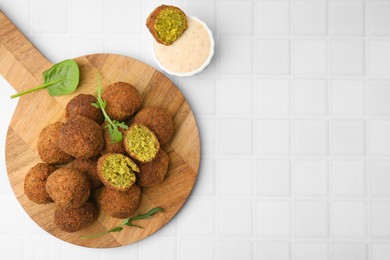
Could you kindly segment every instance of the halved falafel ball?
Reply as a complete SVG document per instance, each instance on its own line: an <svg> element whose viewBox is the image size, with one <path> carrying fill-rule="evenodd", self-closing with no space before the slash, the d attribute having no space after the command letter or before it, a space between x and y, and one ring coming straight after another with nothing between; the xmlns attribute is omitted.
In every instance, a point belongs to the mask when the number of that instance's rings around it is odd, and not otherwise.
<svg viewBox="0 0 390 260"><path fill-rule="evenodd" d="M63 208L57 207L55 211L54 218L54 222L57 227L62 230L66 232L76 232L80 230L89 225L97 219L98 215L98 210L95 204L90 201L84 202L84 204L77 208Z"/></svg>
<svg viewBox="0 0 390 260"><path fill-rule="evenodd" d="M136 181L136 177L135 173L140 171L139 170L138 166L128 157L122 154L116 153L108 153L99 158L97 167L98 171L98 176L105 186L111 189L120 191L124 191L129 190Z"/></svg>
<svg viewBox="0 0 390 260"><path fill-rule="evenodd" d="M101 127L93 120L79 115L75 115L70 118L64 125L61 130L58 141L58 145L61 150L77 158L81 157L86 158L90 158L100 154L104 147L104 142L103 133Z"/></svg>
<svg viewBox="0 0 390 260"><path fill-rule="evenodd" d="M113 142L113 140L112 140L107 127L108 122L104 122L101 126L102 126L104 137L105 144L104 149L102 152L102 154L111 153L120 153L126 155L126 151L124 145L124 144L122 141L118 142ZM122 133L123 137L126 131L127 130L120 127L118 127L119 131Z"/></svg>
<svg viewBox="0 0 390 260"><path fill-rule="evenodd" d="M163 181L166 174L168 170L169 161L169 157L167 153L160 149L156 156L156 157L153 161L146 163L140 163L138 164L140 171L137 175L137 182L140 186L147 187L151 187L155 186L159 184Z"/></svg>
<svg viewBox="0 0 390 260"><path fill-rule="evenodd" d="M80 115L89 118L93 120L97 123L100 124L103 122L104 118L101 109L95 107L91 105L91 103L95 103L97 101L95 96L94 96L90 94L79 94L73 98L69 101L66 107L66 118L68 119L73 116L76 115Z"/></svg>
<svg viewBox="0 0 390 260"><path fill-rule="evenodd" d="M103 187L98 194L97 199L99 206L109 215L115 218L128 218L132 216L135 212L139 206L140 202L141 191L140 187L136 184L134 184L129 191L117 191L106 188L108 187Z"/></svg>
<svg viewBox="0 0 390 260"><path fill-rule="evenodd" d="M38 138L37 150L40 157L43 161L49 164L60 164L70 162L73 158L72 156L66 153L59 148L58 142L61 130L65 124L61 122L56 122L45 127L41 132Z"/></svg>
<svg viewBox="0 0 390 260"><path fill-rule="evenodd" d="M53 173L57 168L51 165L44 163L39 163L31 168L25 176L24 185L24 192L27 197L32 201L39 204L46 204L54 201L52 199L49 195L46 190L46 182L51 173Z"/></svg>
<svg viewBox="0 0 390 260"><path fill-rule="evenodd" d="M77 158L68 166L71 168L78 170L82 172L88 176L91 182L91 190L95 190L103 186L103 184L100 180L97 173L97 161L96 159L86 158Z"/></svg>
<svg viewBox="0 0 390 260"><path fill-rule="evenodd" d="M74 169L64 168L60 168L52 173L48 178L46 184L46 189L50 197L56 202L58 207L65 208L75 208L79 207L84 204L87 200L90 194L90 181L88 177L83 173L79 171Z"/></svg>
<svg viewBox="0 0 390 260"><path fill-rule="evenodd" d="M152 161L156 156L160 148L160 144L157 138L153 132L147 127L141 124L133 124L126 132L123 139L124 144L127 152L130 156L138 161L143 163Z"/></svg>
<svg viewBox="0 0 390 260"><path fill-rule="evenodd" d="M137 89L132 85L128 83L122 82L117 82L108 86L102 94L102 98L105 100L107 105L105 110L110 118L121 122L124 121L140 109L142 104L141 96Z"/></svg>
<svg viewBox="0 0 390 260"><path fill-rule="evenodd" d="M174 126L173 122L172 117L166 109L159 107L145 107L138 112L134 118L134 123L140 123L146 126L151 130L152 130L157 137L161 145L167 144L170 140L174 132Z"/></svg>

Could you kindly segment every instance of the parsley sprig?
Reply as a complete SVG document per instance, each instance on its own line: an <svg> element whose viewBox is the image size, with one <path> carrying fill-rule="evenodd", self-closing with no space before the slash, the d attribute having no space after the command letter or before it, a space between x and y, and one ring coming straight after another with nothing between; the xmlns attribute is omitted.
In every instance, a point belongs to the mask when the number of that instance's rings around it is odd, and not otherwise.
<svg viewBox="0 0 390 260"><path fill-rule="evenodd" d="M97 81L98 85L97 90L97 101L96 103L92 103L90 104L96 108L100 108L101 109L104 116L106 122L108 122L105 126L108 130L108 132L111 138L112 143L116 143L122 141L123 137L122 133L119 131L118 127L126 130L129 128L128 127L124 122L120 122L116 120L112 120L108 115L105 110L105 109L107 105L106 101L102 99L101 94L101 85L100 76L98 73L97 77Z"/></svg>
<svg viewBox="0 0 390 260"><path fill-rule="evenodd" d="M125 219L122 223L104 232L97 234L93 235L83 236L80 238L85 239L97 238L110 233L118 232L122 231L124 226L135 227L143 229L143 227L132 223L132 221L137 220L145 219L150 217L154 215L159 212L164 212L163 208L159 207L158 207L151 209L149 212L135 216L134 217Z"/></svg>

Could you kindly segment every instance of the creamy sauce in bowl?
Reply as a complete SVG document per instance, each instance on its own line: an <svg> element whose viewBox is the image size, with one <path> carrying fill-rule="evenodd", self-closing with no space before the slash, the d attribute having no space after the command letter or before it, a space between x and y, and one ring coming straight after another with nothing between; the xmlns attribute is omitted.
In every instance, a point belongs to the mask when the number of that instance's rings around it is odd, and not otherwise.
<svg viewBox="0 0 390 260"><path fill-rule="evenodd" d="M209 64L214 52L214 42L212 34L206 24L195 17L187 17L188 26L187 29L180 38L176 40L173 44L168 46L154 42L153 49L154 56L159 66L168 73L177 76L190 76L200 72Z"/></svg>

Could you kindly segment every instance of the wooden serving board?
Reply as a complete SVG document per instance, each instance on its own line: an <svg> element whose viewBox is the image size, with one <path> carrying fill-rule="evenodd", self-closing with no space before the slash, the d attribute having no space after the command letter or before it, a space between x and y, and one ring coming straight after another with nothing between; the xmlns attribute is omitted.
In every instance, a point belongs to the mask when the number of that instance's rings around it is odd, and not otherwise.
<svg viewBox="0 0 390 260"><path fill-rule="evenodd" d="M45 89L21 97L17 106L9 127L6 142L6 164L10 183L17 198L28 215L41 227L49 233L67 242L82 246L96 248L105 248L116 247L133 243L146 237L157 231L173 218L183 205L190 193L196 180L200 158L200 148L199 137L196 122L190 107L181 93L168 78L150 66L129 57L109 54L96 54L80 57L75 59L80 69L80 84L76 92L69 95L57 97L51 97ZM97 85L96 76L99 71L104 86L117 81L130 82L141 92L144 106L154 105L164 107L174 116L175 133L170 143L162 148L169 153L170 163L168 172L164 182L156 187L143 189L140 208L136 213L144 213L154 207L160 206L165 209L165 213L158 213L150 219L138 221L145 229L131 228L126 228L121 232L109 234L99 238L83 240L80 236L93 234L102 232L118 224L121 220L109 217L101 211L98 220L87 228L75 233L67 233L60 230L53 224L54 203L43 205L36 204L28 200L24 193L24 177L28 170L37 163L41 161L37 153L37 139L41 131L46 125L58 121L64 121L65 109L67 102L76 95L83 93L95 94ZM18 92L42 84L42 72L52 65L25 37L8 19L4 14L0 11L0 73L14 88ZM11 211L3 214L13 214Z"/></svg>

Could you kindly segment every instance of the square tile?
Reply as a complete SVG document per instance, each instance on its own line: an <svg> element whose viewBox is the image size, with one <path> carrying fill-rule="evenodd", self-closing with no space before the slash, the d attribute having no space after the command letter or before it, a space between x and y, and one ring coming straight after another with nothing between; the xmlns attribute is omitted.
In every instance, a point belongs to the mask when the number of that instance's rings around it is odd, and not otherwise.
<svg viewBox="0 0 390 260"><path fill-rule="evenodd" d="M328 246L326 243L308 242L299 242L294 245L294 259L299 260L328 260Z"/></svg>
<svg viewBox="0 0 390 260"><path fill-rule="evenodd" d="M257 236L262 237L285 237L290 235L290 224L291 206L289 201L257 201L256 212L256 232Z"/></svg>
<svg viewBox="0 0 390 260"><path fill-rule="evenodd" d="M215 33L217 30L216 19L217 19L215 15L216 9L216 2L214 1L200 0L202 1L181 1L179 6L186 14L190 14L191 16L195 16L199 18L206 23L209 28ZM157 5L158 4L151 2L153 6L154 9ZM147 16L151 11L144 16L145 21ZM159 1L163 3L165 2L161 1Z"/></svg>
<svg viewBox="0 0 390 260"><path fill-rule="evenodd" d="M375 197L390 197L390 160L372 160L370 163L370 188L371 194Z"/></svg>
<svg viewBox="0 0 390 260"><path fill-rule="evenodd" d="M105 39L105 46L106 52L114 54L125 55L129 56L136 59L143 60L142 53L143 44L142 43L142 39L133 37L129 38L111 36L109 39Z"/></svg>
<svg viewBox="0 0 390 260"><path fill-rule="evenodd" d="M365 152L365 122L362 120L333 120L331 124L331 131L332 153L336 155L363 155Z"/></svg>
<svg viewBox="0 0 390 260"><path fill-rule="evenodd" d="M369 51L368 60L368 66L370 74L375 75L386 75L388 76L390 72L390 40L370 40L368 44L369 44L368 53Z"/></svg>
<svg viewBox="0 0 390 260"><path fill-rule="evenodd" d="M249 159L243 159L234 158L230 159L218 159L218 168L219 180L218 184L219 190L221 195L234 195L232 196L248 195L248 196L252 194L252 182L253 184L252 175L252 161ZM240 176L240 185L237 185L237 176L238 172Z"/></svg>
<svg viewBox="0 0 390 260"><path fill-rule="evenodd" d="M104 53L104 40L103 38L93 37L81 37L79 38L71 38L70 41L70 45L68 49L69 55L72 59L74 56L74 58L90 54L99 53Z"/></svg>
<svg viewBox="0 0 390 260"><path fill-rule="evenodd" d="M50 57L50 61L54 63L56 63L60 62L69 58L67 48L68 50L68 46L66 37L36 37L34 40L34 44L40 51L45 57Z"/></svg>
<svg viewBox="0 0 390 260"><path fill-rule="evenodd" d="M290 44L288 40L258 40L256 44L256 48L257 56L256 54L257 66L257 73L265 75L270 74L288 74L290 70L289 68L290 58Z"/></svg>
<svg viewBox="0 0 390 260"><path fill-rule="evenodd" d="M20 250L20 248L24 248L25 244L24 240L22 236L18 236L9 235L5 236L0 236L0 242L2 246L3 252L2 258L9 259L24 259L24 250Z"/></svg>
<svg viewBox="0 0 390 260"><path fill-rule="evenodd" d="M252 202L249 200L219 200L218 205L218 217L219 215L218 224L219 235L231 237L235 237L250 236L252 232ZM202 215L205 211L202 211ZM239 220L239 223L236 221Z"/></svg>
<svg viewBox="0 0 390 260"><path fill-rule="evenodd" d="M327 161L323 160L297 160L294 164L294 188L295 194L303 196L325 196L328 191L328 165Z"/></svg>
<svg viewBox="0 0 390 260"><path fill-rule="evenodd" d="M369 110L371 115L385 116L389 116L390 114L390 102L388 102L390 98L390 81L382 81L376 80L374 81L368 81L369 97Z"/></svg>
<svg viewBox="0 0 390 260"><path fill-rule="evenodd" d="M373 155L390 155L390 121L388 120L372 120L370 123L370 147L370 153Z"/></svg>
<svg viewBox="0 0 390 260"><path fill-rule="evenodd" d="M348 196L363 196L365 193L366 180L365 175L365 166L364 161L360 160L337 160L332 162L332 191L335 195Z"/></svg>
<svg viewBox="0 0 390 260"><path fill-rule="evenodd" d="M70 31L73 35L74 33L78 34L82 34L86 33L91 34L102 34L104 26L104 21L102 18L104 15L104 5L103 0L89 0L81 1L71 0L69 8L69 17L73 18L70 20ZM86 10L88 13L88 19L86 19Z"/></svg>
<svg viewBox="0 0 390 260"><path fill-rule="evenodd" d="M290 162L287 160L258 160L256 164L255 180L256 190L257 195L286 195L290 194Z"/></svg>
<svg viewBox="0 0 390 260"><path fill-rule="evenodd" d="M301 34L322 35L326 33L327 29L327 18L326 16L327 6L325 1L293 1L293 26L295 34Z"/></svg>
<svg viewBox="0 0 390 260"><path fill-rule="evenodd" d="M220 66L220 71L222 75L246 75L244 76L251 75L253 66L253 59L252 40L246 39L217 39L215 48L220 51L218 53L224 53L224 55L217 55L216 58ZM240 66L236 66L238 61L239 61ZM240 50L238 51L231 51L233 50Z"/></svg>
<svg viewBox="0 0 390 260"><path fill-rule="evenodd" d="M139 249L139 259L142 260L154 259L157 260L168 260L175 259L176 253L176 248L177 246L175 241L158 239L148 239L145 243L141 243Z"/></svg>
<svg viewBox="0 0 390 260"><path fill-rule="evenodd" d="M390 9L390 2L386 1L368 1L366 5L367 32L371 35L390 35L390 15L389 17Z"/></svg>
<svg viewBox="0 0 390 260"><path fill-rule="evenodd" d="M178 223L181 236L212 236L214 233L214 228L215 224L214 219L214 210L215 206L214 201L208 198L203 198L191 197L187 202L186 207L183 207L181 214L178 217ZM204 212L208 212L208 217L204 218L202 215Z"/></svg>
<svg viewBox="0 0 390 260"><path fill-rule="evenodd" d="M194 111L196 115L214 115L216 111L216 96L215 81L212 79L188 79L182 85L181 90Z"/></svg>
<svg viewBox="0 0 390 260"><path fill-rule="evenodd" d="M258 120L256 126L257 149L257 153L263 155L284 155L289 154L290 146L290 122L287 120Z"/></svg>
<svg viewBox="0 0 390 260"><path fill-rule="evenodd" d="M372 202L371 205L371 234L373 238L378 239L389 239L390 237L390 224L388 220L389 220L390 216L390 202L386 201L382 202L377 201L379 202Z"/></svg>
<svg viewBox="0 0 390 260"><path fill-rule="evenodd" d="M296 201L295 204L295 211L294 216L295 221L294 225L295 229L295 235L298 237L306 237L310 238L317 237L326 237L328 234L328 207L327 202L321 201Z"/></svg>
<svg viewBox="0 0 390 260"><path fill-rule="evenodd" d="M330 225L331 229L331 233L334 237L347 238L364 238L366 235L366 206L365 202L346 202L339 201L331 203L331 220Z"/></svg>
<svg viewBox="0 0 390 260"><path fill-rule="evenodd" d="M33 26L31 20L32 22L32 5L30 0L22 0L18 1L10 0L3 0L2 3L2 10L8 17L12 18L12 21L15 25L17 27L24 33L28 34L32 33Z"/></svg>
<svg viewBox="0 0 390 260"><path fill-rule="evenodd" d="M256 1L255 4L255 9L256 17L255 15L256 31L257 34L266 35L281 35L289 33L289 1Z"/></svg>
<svg viewBox="0 0 390 260"><path fill-rule="evenodd" d="M252 1L223 1L219 3L218 12L219 21L218 32L219 35L252 35L253 29L253 6ZM240 18L240 23L231 17L237 16L237 10L240 10L241 13Z"/></svg>
<svg viewBox="0 0 390 260"><path fill-rule="evenodd" d="M252 259L253 255L252 250L253 252L253 248L252 241L248 240L219 240L217 246L217 260L227 260L248 259Z"/></svg>
<svg viewBox="0 0 390 260"><path fill-rule="evenodd" d="M225 155L247 155L252 154L252 146L253 142L252 129L252 120L242 119L222 119L218 121L219 149L219 153Z"/></svg>
<svg viewBox="0 0 390 260"><path fill-rule="evenodd" d="M140 33L141 23L142 20L141 15L141 1L134 1L130 2L125 0L118 0L116 1L108 1L106 8L106 13L107 21L105 22L106 28L107 33L130 33L134 34L136 33Z"/></svg>
<svg viewBox="0 0 390 260"><path fill-rule="evenodd" d="M364 56L364 42L359 40L332 40L332 74L339 74L358 75L364 73L364 63L365 65Z"/></svg>
<svg viewBox="0 0 390 260"><path fill-rule="evenodd" d="M362 115L365 110L365 95L364 82L361 80L332 80L331 85L331 109L333 114L336 115L348 116L349 115Z"/></svg>
<svg viewBox="0 0 390 260"><path fill-rule="evenodd" d="M27 238L29 239L25 239L24 246L23 250L14 250L17 251L21 251L24 253L25 259L37 260L42 259L61 259L61 248L62 244L52 238L48 238L46 232L46 236L41 237L32 236ZM22 259L24 258L14 258L10 257L9 259Z"/></svg>
<svg viewBox="0 0 390 260"><path fill-rule="evenodd" d="M333 258L331 259L338 260L367 260L367 248L365 244L361 243L337 243L332 246L333 252L332 251Z"/></svg>
<svg viewBox="0 0 390 260"><path fill-rule="evenodd" d="M67 1L65 0L56 1L44 0L34 1L34 33L54 33L52 34L60 33L65 33L67 30L68 17L67 8ZM60 10L62 11L52 12L48 10Z"/></svg>
<svg viewBox="0 0 390 260"><path fill-rule="evenodd" d="M198 260L198 259L207 260L211 260L215 259L214 256L214 241L205 239L199 240L195 240L191 239L193 240L181 240L179 244L178 257L177 259ZM148 258L151 259L153 258Z"/></svg>
<svg viewBox="0 0 390 260"><path fill-rule="evenodd" d="M195 183L194 191L193 191L195 195L203 195L210 196L215 194L215 179L216 171L215 160L210 158L201 158L200 163L200 168L198 174L197 180Z"/></svg>
<svg viewBox="0 0 390 260"><path fill-rule="evenodd" d="M252 111L252 103L253 91L252 80L248 79L222 79L219 81L218 92L218 100L217 98L219 112L222 114L235 115L250 114ZM202 104L202 107L206 102L202 101L197 104Z"/></svg>
<svg viewBox="0 0 390 260"><path fill-rule="evenodd" d="M261 79L256 82L255 98L256 102L256 111L258 114L271 115L275 115L288 114L290 110L290 87L289 80L277 79Z"/></svg>
<svg viewBox="0 0 390 260"><path fill-rule="evenodd" d="M18 225L3 225L1 228L1 235L6 236L20 236L24 235L25 231L25 217L26 215L23 209L16 199L13 193L8 195L0 195L0 205L5 208L9 212L13 214L2 214L2 220L5 223L18 223Z"/></svg>
<svg viewBox="0 0 390 260"><path fill-rule="evenodd" d="M328 125L327 121L323 120L296 120L294 124L294 133L295 153L299 155L326 155L328 152Z"/></svg>
<svg viewBox="0 0 390 260"><path fill-rule="evenodd" d="M326 52L327 54L327 46L326 41L320 40L297 40L294 42L293 53L294 57L293 70L296 74L301 75L323 75L326 73L327 61Z"/></svg>
<svg viewBox="0 0 390 260"><path fill-rule="evenodd" d="M388 243L373 243L371 248L372 256L371 260L386 260L390 259L390 244Z"/></svg>
<svg viewBox="0 0 390 260"><path fill-rule="evenodd" d="M339 1L337 2L330 2L330 30L333 35L362 35L363 33L364 22L363 18L364 10L363 3L350 1Z"/></svg>
<svg viewBox="0 0 390 260"><path fill-rule="evenodd" d="M256 242L255 247L255 259L268 260L290 260L291 248L290 243L286 242Z"/></svg>
<svg viewBox="0 0 390 260"><path fill-rule="evenodd" d="M208 157L209 156L215 156L215 149L216 137L215 133L216 125L215 119L209 118L197 118L197 123L199 130L202 134L200 138L201 146L201 152L202 156Z"/></svg>
<svg viewBox="0 0 390 260"><path fill-rule="evenodd" d="M299 79L294 81L294 113L298 115L323 115L327 113L327 94L327 84L325 80L321 80L309 79L310 80L303 79Z"/></svg>

